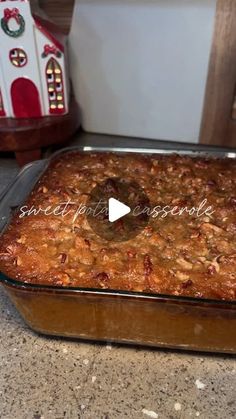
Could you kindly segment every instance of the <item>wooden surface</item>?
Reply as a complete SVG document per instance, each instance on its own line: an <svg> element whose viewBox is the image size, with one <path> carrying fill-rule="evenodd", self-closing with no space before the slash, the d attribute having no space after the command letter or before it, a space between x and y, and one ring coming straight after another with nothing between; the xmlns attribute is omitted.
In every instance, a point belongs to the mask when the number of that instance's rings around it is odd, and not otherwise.
<svg viewBox="0 0 236 419"><path fill-rule="evenodd" d="M232 119L232 115L235 91L236 83L236 0L218 0L216 20L209 69L206 91L200 141L205 144L213 144L236 147L236 121Z"/></svg>
<svg viewBox="0 0 236 419"><path fill-rule="evenodd" d="M14 151L19 164L21 165L39 158L41 148L49 145L63 143L69 140L79 127L80 126L80 122L78 106L73 97L70 104L69 114L59 116L50 116L38 118L25 119L3 118L0 119L0 151Z"/></svg>
<svg viewBox="0 0 236 419"><path fill-rule="evenodd" d="M232 114L233 121L234 120L236 120L236 97L235 97L233 105Z"/></svg>
<svg viewBox="0 0 236 419"><path fill-rule="evenodd" d="M66 33L68 33L70 28L71 20L73 11L74 1L75 0L39 0L39 5L42 10L57 24L59 25L62 30Z"/></svg>

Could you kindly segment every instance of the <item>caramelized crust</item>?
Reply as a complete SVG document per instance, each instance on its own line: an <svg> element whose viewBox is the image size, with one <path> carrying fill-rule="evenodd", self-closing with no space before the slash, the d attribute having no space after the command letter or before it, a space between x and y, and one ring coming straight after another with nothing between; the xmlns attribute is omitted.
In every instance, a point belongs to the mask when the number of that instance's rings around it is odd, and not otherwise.
<svg viewBox="0 0 236 419"><path fill-rule="evenodd" d="M103 153L84 154L77 152L71 152L54 159L45 173L34 189L25 205L37 208L55 207L63 202L86 203L88 194L97 183L111 177L121 177L139 182L153 206L189 207L197 207L206 198L208 206L212 205L214 212L211 216L203 215L199 217L187 214L151 217L148 226L135 238L125 242L109 242L96 235L87 222L85 215L81 215L73 222L76 207L70 204L70 213L65 216L41 213L20 218L20 210L15 214L11 223L1 238L0 251L0 270L10 277L23 282L79 287L113 289L230 300L236 300L236 162L232 159L211 159L173 155L167 156L154 155L150 156Z"/></svg>

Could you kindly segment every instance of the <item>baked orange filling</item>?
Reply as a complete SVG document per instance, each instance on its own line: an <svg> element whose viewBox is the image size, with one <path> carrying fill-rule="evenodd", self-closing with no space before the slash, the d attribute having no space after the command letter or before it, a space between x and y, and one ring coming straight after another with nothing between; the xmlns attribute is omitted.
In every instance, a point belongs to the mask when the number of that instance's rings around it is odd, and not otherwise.
<svg viewBox="0 0 236 419"><path fill-rule="evenodd" d="M0 251L0 270L11 278L29 283L79 287L135 291L140 292L231 300L236 299L236 162L232 159L219 159L173 155L154 155L70 152L54 159L34 189L25 205L15 214L9 226L1 238ZM86 205L90 193L95 186L113 177L123 178L131 182L135 180L144 191L150 203L149 222L137 236L129 240L118 242L104 239L92 229L85 213L78 213L78 205ZM203 201L206 206L196 211ZM209 206L211 210L205 211Z"/></svg>

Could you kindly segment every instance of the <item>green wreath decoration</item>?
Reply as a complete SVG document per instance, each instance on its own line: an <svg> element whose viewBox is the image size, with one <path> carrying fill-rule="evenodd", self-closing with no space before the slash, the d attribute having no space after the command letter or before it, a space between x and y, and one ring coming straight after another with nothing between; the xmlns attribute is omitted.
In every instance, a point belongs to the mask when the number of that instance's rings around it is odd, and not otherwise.
<svg viewBox="0 0 236 419"><path fill-rule="evenodd" d="M22 15L18 13L17 15L13 16L12 15L8 16L4 15L4 16L1 20L1 26L3 30L8 36L16 38L20 36L21 36L25 29L25 21ZM9 28L8 23L11 17L14 17L19 25L19 29L18 29L14 31Z"/></svg>

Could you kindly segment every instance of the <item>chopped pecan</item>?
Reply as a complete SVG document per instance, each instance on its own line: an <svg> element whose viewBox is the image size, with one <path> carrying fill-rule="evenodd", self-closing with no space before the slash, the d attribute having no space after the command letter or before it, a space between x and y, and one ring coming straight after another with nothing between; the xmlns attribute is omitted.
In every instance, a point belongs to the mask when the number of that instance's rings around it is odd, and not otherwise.
<svg viewBox="0 0 236 419"><path fill-rule="evenodd" d="M59 273L57 276L57 278L55 282L58 285L65 286L63 285L68 285L71 281L70 275L66 273Z"/></svg>
<svg viewBox="0 0 236 419"><path fill-rule="evenodd" d="M128 250L127 252L127 256L130 258L134 258L135 257L137 253L133 250Z"/></svg>
<svg viewBox="0 0 236 419"><path fill-rule="evenodd" d="M11 255L14 253L14 249L13 246L9 245L11 246L9 246L6 248L6 252Z"/></svg>
<svg viewBox="0 0 236 419"><path fill-rule="evenodd" d="M231 198L230 196L229 203L234 207L236 207L236 196L232 196Z"/></svg>
<svg viewBox="0 0 236 419"><path fill-rule="evenodd" d="M190 238L199 238L201 234L199 230L195 229L194 231L193 229L191 236L190 234Z"/></svg>
<svg viewBox="0 0 236 419"><path fill-rule="evenodd" d="M101 272L99 273L95 276L95 280L96 279L99 281L105 282L109 280L109 275L105 272Z"/></svg>
<svg viewBox="0 0 236 419"><path fill-rule="evenodd" d="M153 229L151 226L146 226L143 231L144 235L148 237L152 235L154 230Z"/></svg>
<svg viewBox="0 0 236 419"><path fill-rule="evenodd" d="M196 259L202 263L205 263L206 259L206 257L204 256L200 256Z"/></svg>
<svg viewBox="0 0 236 419"><path fill-rule="evenodd" d="M179 257L181 258L177 258L176 261L181 267L187 270L191 270L193 266L194 265L183 258Z"/></svg>
<svg viewBox="0 0 236 419"><path fill-rule="evenodd" d="M79 189L75 188L77 187L71 187L73 188L69 188L72 193L75 194L79 194L80 193Z"/></svg>
<svg viewBox="0 0 236 419"><path fill-rule="evenodd" d="M214 259L213 261L216 262L220 263L222 260L222 258L225 256L222 254L218 254Z"/></svg>
<svg viewBox="0 0 236 419"><path fill-rule="evenodd" d="M209 165L209 160L207 159L202 159L200 160L196 160L195 165L197 167L201 169L207 169Z"/></svg>
<svg viewBox="0 0 236 419"><path fill-rule="evenodd" d="M216 246L218 251L219 252L226 253L230 253L231 251L231 243L229 241L225 240L219 240Z"/></svg>
<svg viewBox="0 0 236 419"><path fill-rule="evenodd" d="M26 240L26 237L22 236L20 238L16 240L17 242L17 243L21 244L25 244Z"/></svg>
<svg viewBox="0 0 236 419"><path fill-rule="evenodd" d="M228 225L226 229L228 231L226 232L232 233L236 232L236 223L232 223Z"/></svg>
<svg viewBox="0 0 236 419"><path fill-rule="evenodd" d="M94 257L92 252L91 252L89 248L81 248L80 250L80 254L78 256L78 260L79 258L80 262L86 265L92 265L94 261Z"/></svg>
<svg viewBox="0 0 236 419"><path fill-rule="evenodd" d="M104 185L104 192L107 193L114 193L118 192L117 184L116 183L114 179L110 178L108 179L107 179Z"/></svg>
<svg viewBox="0 0 236 419"><path fill-rule="evenodd" d="M95 275L95 280L99 282L100 287L104 288L108 288L109 275L105 272L101 272Z"/></svg>
<svg viewBox="0 0 236 419"><path fill-rule="evenodd" d="M48 191L48 189L43 185L38 188L38 192L40 192L47 193Z"/></svg>
<svg viewBox="0 0 236 419"><path fill-rule="evenodd" d="M107 248L101 248L100 251L101 254L103 254L107 253L109 249Z"/></svg>
<svg viewBox="0 0 236 419"><path fill-rule="evenodd" d="M214 274L219 272L220 271L220 267L219 263L221 255L217 255L212 261L207 260L205 257L198 257L198 261L200 261L206 268L207 266L207 272L210 274Z"/></svg>
<svg viewBox="0 0 236 419"><path fill-rule="evenodd" d="M147 253L144 257L144 272L146 276L148 276L152 273L153 269L153 265L149 255Z"/></svg>
<svg viewBox="0 0 236 419"><path fill-rule="evenodd" d="M208 222L203 222L205 223L202 223L200 227L202 231L208 233L206 232L212 231L219 234L220 232L221 234L224 230L221 228L213 224Z"/></svg>
<svg viewBox="0 0 236 419"><path fill-rule="evenodd" d="M189 279L189 275L184 273L180 271L177 271L175 274L175 276L179 279L185 281L183 280L187 280Z"/></svg>
<svg viewBox="0 0 236 419"><path fill-rule="evenodd" d="M63 265L66 261L67 259L67 254L65 253L61 253L60 256L60 261Z"/></svg>
<svg viewBox="0 0 236 419"><path fill-rule="evenodd" d="M182 288L186 289L187 288L193 285L193 281L190 279L188 279L188 280L182 283Z"/></svg>
<svg viewBox="0 0 236 419"><path fill-rule="evenodd" d="M207 269L208 274L213 275L216 273L216 269L214 265L210 264Z"/></svg>
<svg viewBox="0 0 236 419"><path fill-rule="evenodd" d="M75 239L75 244L76 248L79 247L77 248L82 248L86 247L85 248L89 247L90 243L88 240L83 238L84 237L78 236Z"/></svg>
<svg viewBox="0 0 236 419"><path fill-rule="evenodd" d="M220 267L219 263L215 260L212 261L210 266L213 266L215 270L216 273L219 273L220 269Z"/></svg>
<svg viewBox="0 0 236 419"><path fill-rule="evenodd" d="M210 186L216 186L217 184L215 180L211 179L210 178L207 182L207 185Z"/></svg>
<svg viewBox="0 0 236 419"><path fill-rule="evenodd" d="M16 266L21 266L22 264L22 259L18 256L16 259Z"/></svg>

